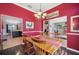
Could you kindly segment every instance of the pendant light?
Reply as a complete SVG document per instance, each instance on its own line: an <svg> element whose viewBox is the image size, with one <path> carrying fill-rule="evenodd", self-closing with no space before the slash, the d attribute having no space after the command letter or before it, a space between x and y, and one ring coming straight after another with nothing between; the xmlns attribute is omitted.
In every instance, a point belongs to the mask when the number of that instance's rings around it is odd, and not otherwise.
<svg viewBox="0 0 79 59"><path fill-rule="evenodd" d="M35 13L34 16L38 19L45 19L45 18L47 15L47 13L42 12L42 6L41 8L42 4L40 2L40 7L39 12Z"/></svg>

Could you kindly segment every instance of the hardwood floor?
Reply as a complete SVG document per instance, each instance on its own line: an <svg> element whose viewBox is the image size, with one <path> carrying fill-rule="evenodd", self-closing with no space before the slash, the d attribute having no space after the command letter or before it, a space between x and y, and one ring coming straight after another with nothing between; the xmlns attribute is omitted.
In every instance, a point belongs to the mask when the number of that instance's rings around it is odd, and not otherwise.
<svg viewBox="0 0 79 59"><path fill-rule="evenodd" d="M3 49L7 49L21 44L24 43L22 41L22 37L18 37L14 38L10 38L6 40L8 41L4 41L3 44Z"/></svg>
<svg viewBox="0 0 79 59"><path fill-rule="evenodd" d="M21 48L22 50L21 45L17 45L17 46L6 49L1 52L3 52L2 55L28 55L28 54L23 54L23 51L22 53ZM61 49L58 54L57 52L55 55L79 55L79 53L76 53L66 49L66 48L61 47ZM36 55L40 55L38 54L33 54ZM32 54L29 54L29 56L30 55ZM47 54L42 54L45 55ZM62 53L61 51L62 49Z"/></svg>
<svg viewBox="0 0 79 59"><path fill-rule="evenodd" d="M20 37L16 37L18 38L12 38L8 40L3 42L3 49L5 50L2 51L2 55L26 55L28 54L23 54L23 53L22 49L23 51L22 43L23 45L22 39L24 38ZM59 53L54 54L57 55L62 55L60 54L65 55L79 55L79 54L66 49L66 48L61 47L58 52ZM40 55L38 54L33 54L36 55ZM30 54L29 53L29 55L30 55ZM46 54L45 53L45 55L46 55Z"/></svg>
<svg viewBox="0 0 79 59"><path fill-rule="evenodd" d="M21 45L18 45L7 49L5 49L2 51L2 55L16 55L19 50L19 49Z"/></svg>

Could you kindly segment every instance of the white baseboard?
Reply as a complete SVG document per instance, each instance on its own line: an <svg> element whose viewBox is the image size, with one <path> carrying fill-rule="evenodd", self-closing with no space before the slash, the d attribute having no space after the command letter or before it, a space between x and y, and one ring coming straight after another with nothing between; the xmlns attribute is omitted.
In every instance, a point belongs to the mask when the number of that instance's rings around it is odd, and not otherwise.
<svg viewBox="0 0 79 59"><path fill-rule="evenodd" d="M68 49L77 53L79 53L79 51L68 47L67 49Z"/></svg>
<svg viewBox="0 0 79 59"><path fill-rule="evenodd" d="M78 33L67 33L67 35L79 35Z"/></svg>
<svg viewBox="0 0 79 59"><path fill-rule="evenodd" d="M22 33L27 33L38 32L43 32L41 31L25 31Z"/></svg>
<svg viewBox="0 0 79 59"><path fill-rule="evenodd" d="M68 47L63 47L69 50L74 52L79 53L79 51Z"/></svg>

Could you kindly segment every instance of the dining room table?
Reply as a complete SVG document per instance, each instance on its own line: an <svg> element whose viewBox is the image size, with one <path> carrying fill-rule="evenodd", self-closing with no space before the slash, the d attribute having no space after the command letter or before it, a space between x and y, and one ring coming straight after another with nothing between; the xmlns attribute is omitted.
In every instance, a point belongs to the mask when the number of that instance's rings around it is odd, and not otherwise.
<svg viewBox="0 0 79 59"><path fill-rule="evenodd" d="M56 39L55 41L55 38L51 39L46 38L42 36L43 37L37 37L39 38L35 37L24 37L28 39L25 40L28 40L30 42L35 46L36 50L38 50L38 53L40 50L40 53L48 54L51 55L55 53L58 49L60 49L62 42L59 38L58 40Z"/></svg>

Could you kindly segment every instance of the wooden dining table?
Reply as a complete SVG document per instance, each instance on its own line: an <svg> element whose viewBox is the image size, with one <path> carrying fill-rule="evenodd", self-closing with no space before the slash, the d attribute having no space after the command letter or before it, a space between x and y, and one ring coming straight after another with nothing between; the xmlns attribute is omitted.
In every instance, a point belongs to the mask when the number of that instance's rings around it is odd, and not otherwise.
<svg viewBox="0 0 79 59"><path fill-rule="evenodd" d="M61 47L60 45L56 46L48 43L47 40L50 40L45 38L46 39L45 42L36 42L29 37L26 37L28 41L32 43L35 47L39 48L40 51L41 49L41 51L52 55L53 54Z"/></svg>

